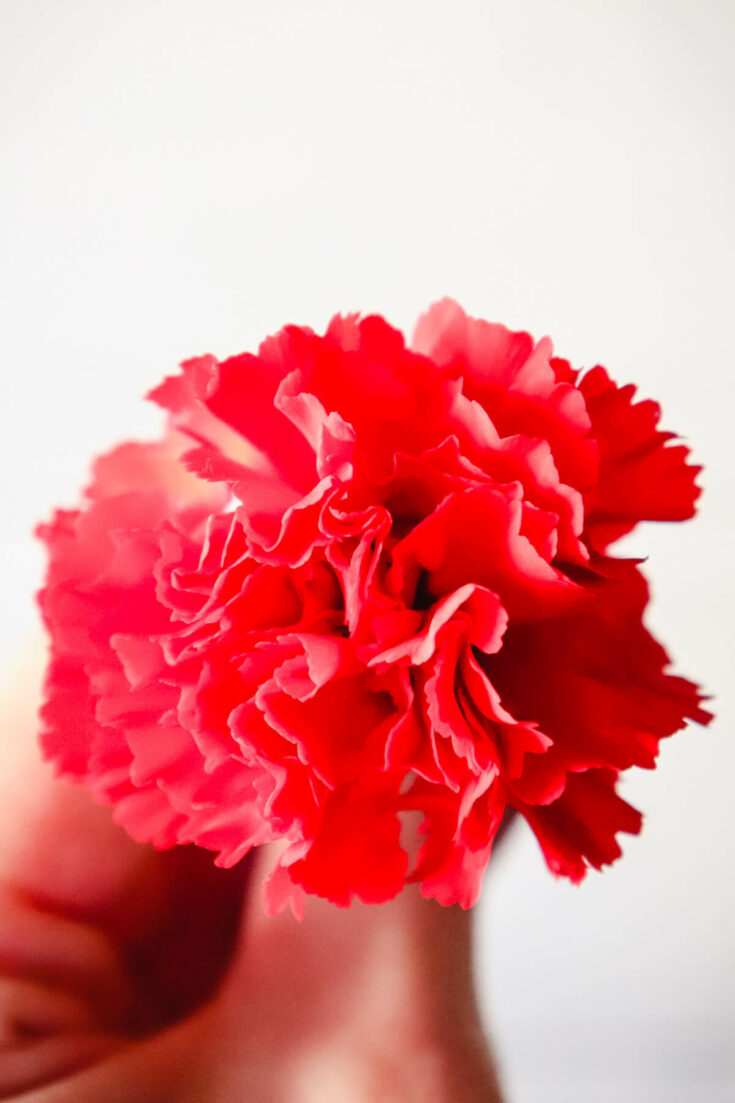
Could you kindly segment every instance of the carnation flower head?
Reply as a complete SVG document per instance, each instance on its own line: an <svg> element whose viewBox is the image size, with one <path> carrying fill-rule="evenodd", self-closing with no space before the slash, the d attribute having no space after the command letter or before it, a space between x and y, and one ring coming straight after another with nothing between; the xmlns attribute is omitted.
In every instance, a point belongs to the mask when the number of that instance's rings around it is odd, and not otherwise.
<svg viewBox="0 0 735 1103"><path fill-rule="evenodd" d="M659 406L614 383L601 366L581 375L553 353L551 343L470 317L446 299L422 316L411 345L380 317L335 316L324 335L289 325L251 354L190 360L149 395L167 412L167 431L160 443L126 443L98 460L81 510L61 511L39 529L51 556L40 604L51 638L41 745L60 772L89 786L134 838L162 848L190 842L216 851L218 864L232 866L256 845L281 840L280 856L263 889L267 910L301 909L307 893L339 903L388 901L410 881L444 904L474 904L498 828L509 811L527 820L552 871L576 881L619 857L618 832L639 832L641 815L616 793L621 771L655 764L659 741L692 720L707 722L696 685L668 672L668 656L642 624L649 593L637 561L613 556L609 546L643 520L681 520L692 516L698 491L686 448L658 428Z"/></svg>

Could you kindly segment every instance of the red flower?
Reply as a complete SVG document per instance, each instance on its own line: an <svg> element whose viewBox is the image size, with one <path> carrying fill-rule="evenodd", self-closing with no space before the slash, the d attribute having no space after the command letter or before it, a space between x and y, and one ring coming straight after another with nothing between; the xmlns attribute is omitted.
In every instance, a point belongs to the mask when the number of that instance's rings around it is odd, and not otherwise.
<svg viewBox="0 0 735 1103"><path fill-rule="evenodd" d="M413 348L379 317L336 317L324 336L288 326L252 355L189 361L150 396L168 411L170 431L161 445L126 444L98 462L83 510L60 513L40 531L50 550L48 580L39 600L53 641L42 740L61 772L89 784L135 837L162 847L190 841L217 851L221 865L233 864L255 844L282 839L284 851L265 888L268 908L299 907L304 890L340 902L389 900L410 880L443 903L474 904L496 831L507 809L516 809L535 831L550 869L576 880L618 857L617 831L638 832L641 816L615 793L618 774L633 765L653 767L660 740L691 719L707 722L695 685L667 673L667 655L641 624L648 594L636 561L610 557L608 544L643 520L691 517L698 492L686 450L657 428L659 407L615 386L599 366L581 377L543 341L467 317L456 304L444 300L420 319ZM421 846L411 863L401 835L418 822Z"/></svg>

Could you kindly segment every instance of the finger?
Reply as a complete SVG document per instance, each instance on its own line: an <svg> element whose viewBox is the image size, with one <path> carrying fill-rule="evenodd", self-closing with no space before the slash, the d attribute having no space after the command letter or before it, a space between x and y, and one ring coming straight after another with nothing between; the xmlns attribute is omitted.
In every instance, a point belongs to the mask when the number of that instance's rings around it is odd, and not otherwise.
<svg viewBox="0 0 735 1103"><path fill-rule="evenodd" d="M119 1045L119 1040L95 1033L86 1034L64 1035L31 1041L22 1046L0 1053L0 1099L9 1099L48 1083L55 1082L99 1060L112 1048Z"/></svg>
<svg viewBox="0 0 735 1103"><path fill-rule="evenodd" d="M88 1002L80 996L57 987L26 979L3 977L0 981L0 1051L19 1045L37 1036L57 1033L92 1031L94 1027L94 1014Z"/></svg>
<svg viewBox="0 0 735 1103"><path fill-rule="evenodd" d="M92 1009L98 1021L109 1028L126 1026L132 1013L133 993L120 955L107 935L100 929L57 913L43 910L25 895L3 885L0 889L0 978L19 980L58 989L82 1000Z"/></svg>

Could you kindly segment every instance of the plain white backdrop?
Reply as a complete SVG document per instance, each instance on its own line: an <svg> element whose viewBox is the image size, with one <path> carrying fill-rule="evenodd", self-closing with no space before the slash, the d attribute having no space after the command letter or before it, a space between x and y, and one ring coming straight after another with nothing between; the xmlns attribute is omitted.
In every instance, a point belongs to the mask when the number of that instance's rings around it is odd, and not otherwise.
<svg viewBox="0 0 735 1103"><path fill-rule="evenodd" d="M635 554L647 554L656 599L648 621L670 648L677 669L716 692L716 725L679 734L663 748L659 771L631 776L624 794L648 814L643 836L626 842L624 862L578 889L553 881L522 828L496 858L479 917L482 992L512 1103L724 1103L735 1090L734 1030L733 741L733 377L732 330L735 160L732 148L734 7L728 0L513 0L373 0L369 3L284 0L0 0L0 242L3 324L0 423L2 613L0 657L9 678L36 629L32 598L43 564L28 532L56 504L73 504L92 455L124 437L155 435L160 421L140 396L185 357L208 350L222 356L249 348L286 321L322 327L336 310L378 311L406 329L431 300L449 293L473 313L553 337L557 350L581 367L600 362L664 406L664 425L686 435L706 469L700 517L685 526L648 526L635 539Z"/></svg>

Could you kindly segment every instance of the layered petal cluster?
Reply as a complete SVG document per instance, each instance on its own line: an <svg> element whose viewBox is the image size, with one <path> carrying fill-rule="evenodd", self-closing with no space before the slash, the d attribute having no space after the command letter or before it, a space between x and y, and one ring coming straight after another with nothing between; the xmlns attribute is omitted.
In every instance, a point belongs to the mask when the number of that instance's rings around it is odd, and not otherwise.
<svg viewBox="0 0 735 1103"><path fill-rule="evenodd" d="M268 910L301 907L306 892L344 904L390 900L409 881L443 903L474 904L498 827L509 809L526 818L552 871L576 881L619 856L618 832L638 832L641 816L615 792L618 774L632 766L653 767L660 740L691 719L706 723L696 685L667 673L668 656L641 623L649 595L637 562L610 556L610 544L645 519L671 520L691 517L698 492L686 450L658 428L659 410L596 367L581 377L542 340L473 318L445 299L420 319L412 346L380 317L335 317L322 337L305 328L286 327L252 355L191 360L150 395L167 412L168 430L162 443L124 445L98 461L81 510L60 512L40 531L51 553L47 581L40 599L51 642L42 745L61 772L92 787L135 838L163 847L190 841L216 851L221 865L233 865L254 845L281 840L280 857L264 888Z"/></svg>

